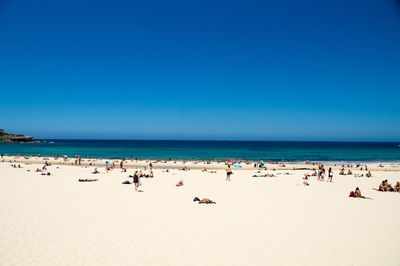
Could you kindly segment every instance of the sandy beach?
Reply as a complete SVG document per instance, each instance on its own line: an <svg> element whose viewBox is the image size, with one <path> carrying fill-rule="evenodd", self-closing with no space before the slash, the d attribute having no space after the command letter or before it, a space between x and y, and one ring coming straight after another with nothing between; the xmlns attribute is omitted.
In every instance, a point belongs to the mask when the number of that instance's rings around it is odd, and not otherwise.
<svg viewBox="0 0 400 266"><path fill-rule="evenodd" d="M372 178L338 175L340 166L334 167L333 183L317 181L315 177L310 177L310 186L302 186L302 176L312 170L296 170L306 165L292 165L283 167L270 165L261 173L272 173L277 177L251 177L258 172L252 165L244 165L242 169L234 169L230 182L225 180L226 174L223 163L206 164L207 169L215 169L217 173L201 172L202 163L190 162L165 163L171 169L167 173L164 168L153 168L154 178L143 178L142 192L134 192L133 185L120 184L141 165L149 162L133 162L125 164L127 171L123 173L116 162L116 168L106 173L102 166L103 161L97 160L95 166L72 166L73 160L47 167L52 175L44 176L34 170L43 166L43 158L25 158L8 157L0 165L0 265L341 265L400 265L400 211L400 193L375 191L382 179L387 179L393 185L400 180L399 165L367 166L372 172ZM373 199L348 198L349 192L359 186L363 195ZM204 205L193 202L194 197L213 199L218 204ZM97 182L77 182L87 178L97 178ZM181 179L185 182L181 188L174 185ZM101 173L96 175L90 174L97 166ZM193 169L188 171L178 170L183 165ZM13 168L14 159L23 168ZM366 173L353 168L353 174Z"/></svg>

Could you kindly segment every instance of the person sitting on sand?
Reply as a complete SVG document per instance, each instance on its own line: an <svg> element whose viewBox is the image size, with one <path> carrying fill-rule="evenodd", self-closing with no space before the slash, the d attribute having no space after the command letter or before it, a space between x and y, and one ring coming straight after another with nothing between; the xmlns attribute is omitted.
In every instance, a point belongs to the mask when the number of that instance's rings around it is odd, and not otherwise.
<svg viewBox="0 0 400 266"><path fill-rule="evenodd" d="M361 192L357 186L354 192L355 196L355 197L360 198L362 197Z"/></svg>
<svg viewBox="0 0 400 266"><path fill-rule="evenodd" d="M315 171L310 175L313 176L317 176L317 172Z"/></svg>
<svg viewBox="0 0 400 266"><path fill-rule="evenodd" d="M193 201L196 202L197 200L199 204L215 204L217 203L207 198L204 198L200 200L198 197L195 197Z"/></svg>
<svg viewBox="0 0 400 266"><path fill-rule="evenodd" d="M347 175L352 175L352 171L350 170L348 170Z"/></svg>
<svg viewBox="0 0 400 266"><path fill-rule="evenodd" d="M385 192L386 190L387 192L387 188L385 182L386 181L382 181L380 185L379 186L379 191Z"/></svg>
<svg viewBox="0 0 400 266"><path fill-rule="evenodd" d="M396 184L394 187L394 188L396 192L400 192L400 183L398 180Z"/></svg>
<svg viewBox="0 0 400 266"><path fill-rule="evenodd" d="M339 175L345 175L344 169L341 169L341 172L340 170Z"/></svg>
<svg viewBox="0 0 400 266"><path fill-rule="evenodd" d="M372 175L370 171L368 171L368 174L367 172L366 177L372 177Z"/></svg>
<svg viewBox="0 0 400 266"><path fill-rule="evenodd" d="M202 172L207 172L207 168L203 168Z"/></svg>
<svg viewBox="0 0 400 266"><path fill-rule="evenodd" d="M354 190L356 191L351 191L349 197L360 198L367 199L371 199L366 197L365 197L361 195L361 192L358 187Z"/></svg>
<svg viewBox="0 0 400 266"><path fill-rule="evenodd" d="M303 185L308 186L309 186L308 179L308 178L306 175L303 179Z"/></svg>
<svg viewBox="0 0 400 266"><path fill-rule="evenodd" d="M97 169L96 167L92 173L95 174L96 174L100 173Z"/></svg>
<svg viewBox="0 0 400 266"><path fill-rule="evenodd" d="M185 185L183 184L183 180L181 180L175 185L178 187Z"/></svg>
<svg viewBox="0 0 400 266"><path fill-rule="evenodd" d="M38 168L34 171L37 172L42 172L42 170Z"/></svg>
<svg viewBox="0 0 400 266"><path fill-rule="evenodd" d="M388 183L388 180L385 180L385 184L386 184L387 191L392 192L394 192L395 191L393 187L392 188L391 184Z"/></svg>

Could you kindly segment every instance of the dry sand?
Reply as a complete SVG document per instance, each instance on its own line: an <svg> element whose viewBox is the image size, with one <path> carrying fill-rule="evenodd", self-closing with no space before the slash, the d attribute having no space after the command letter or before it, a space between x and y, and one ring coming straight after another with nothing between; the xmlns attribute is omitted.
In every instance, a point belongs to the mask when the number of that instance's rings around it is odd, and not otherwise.
<svg viewBox="0 0 400 266"><path fill-rule="evenodd" d="M290 170L264 171L278 176L270 178L253 178L254 170L234 170L231 182L225 181L225 170L219 170L215 173L205 173L200 170L181 171L173 168L168 174L161 169L154 169L155 179L143 179L143 192L135 193L132 185L121 184L133 170L123 173L117 168L105 174L103 168L99 168L102 173L97 175L90 174L94 167L55 165L48 167L52 176L43 176L33 171L42 164L21 164L24 168L12 168L8 162L2 162L0 168L0 265L400 265L400 193L385 193L372 190L385 178L392 184L400 180L400 172L390 171L372 171L373 178L346 176L339 176L337 169L332 183L316 181L315 177L310 178L310 187L303 187L301 178L308 170ZM347 194L357 186L372 200L349 198ZM211 198L216 201L216 205L200 205L192 201L195 196ZM78 178L98 178L99 182L79 183ZM174 186L181 179L185 180L183 188Z"/></svg>

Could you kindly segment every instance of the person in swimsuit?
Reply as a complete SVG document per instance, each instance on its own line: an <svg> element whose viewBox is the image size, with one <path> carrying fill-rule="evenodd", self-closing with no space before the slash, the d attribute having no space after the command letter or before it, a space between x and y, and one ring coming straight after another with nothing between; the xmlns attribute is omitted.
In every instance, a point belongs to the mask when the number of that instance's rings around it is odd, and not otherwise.
<svg viewBox="0 0 400 266"><path fill-rule="evenodd" d="M363 196L362 197L361 192L357 186L354 192L355 196L355 197L360 198L364 197Z"/></svg>
<svg viewBox="0 0 400 266"><path fill-rule="evenodd" d="M394 188L396 192L400 192L400 182L398 181L394 187Z"/></svg>
<svg viewBox="0 0 400 266"><path fill-rule="evenodd" d="M327 182L332 182L332 179L333 175L332 168L329 168L328 173L328 177Z"/></svg>
<svg viewBox="0 0 400 266"><path fill-rule="evenodd" d="M139 178L139 174L138 176L137 170L134 175L133 180L134 184L135 192L138 192Z"/></svg>
<svg viewBox="0 0 400 266"><path fill-rule="evenodd" d="M204 198L200 200L198 197L195 197L193 201L196 202L197 200L199 204L215 204L217 203L207 198Z"/></svg>
<svg viewBox="0 0 400 266"><path fill-rule="evenodd" d="M226 181L231 181L230 177L232 173L232 171L230 166L228 163L228 168L226 170L227 174L226 179Z"/></svg>
<svg viewBox="0 0 400 266"><path fill-rule="evenodd" d="M381 181L383 182L379 185L379 191L386 192L384 191L388 191L387 190L386 186L385 181Z"/></svg>

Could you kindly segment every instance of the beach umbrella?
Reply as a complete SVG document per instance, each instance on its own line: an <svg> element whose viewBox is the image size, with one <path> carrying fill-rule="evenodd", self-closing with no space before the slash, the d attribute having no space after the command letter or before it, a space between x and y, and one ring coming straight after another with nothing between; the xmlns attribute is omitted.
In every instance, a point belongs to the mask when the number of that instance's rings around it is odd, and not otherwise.
<svg viewBox="0 0 400 266"><path fill-rule="evenodd" d="M231 159L227 162L229 163L235 160Z"/></svg>
<svg viewBox="0 0 400 266"><path fill-rule="evenodd" d="M264 161L262 160L258 163L263 164L264 164Z"/></svg>

